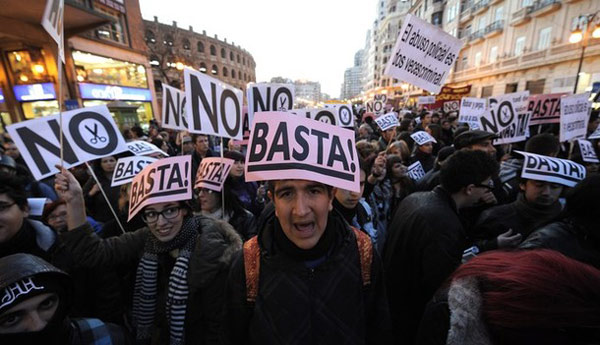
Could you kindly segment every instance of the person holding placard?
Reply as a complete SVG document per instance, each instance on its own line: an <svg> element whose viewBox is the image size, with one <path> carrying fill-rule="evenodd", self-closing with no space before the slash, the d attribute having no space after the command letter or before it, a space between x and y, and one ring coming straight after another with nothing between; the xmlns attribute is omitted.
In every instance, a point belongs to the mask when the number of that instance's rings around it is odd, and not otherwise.
<svg viewBox="0 0 600 345"><path fill-rule="evenodd" d="M229 150L224 153L224 158L234 159L234 162L229 174L228 185L232 193L234 193L242 204L243 208L251 212L255 217L259 216L263 209L265 204L265 193L266 193L264 185L259 186L257 182L250 181L246 183L244 176L245 157L241 152Z"/></svg>
<svg viewBox="0 0 600 345"><path fill-rule="evenodd" d="M150 198L140 211L147 226L134 232L103 240L94 234L85 217L82 192L74 177L64 168L56 177L56 189L66 202L68 214L67 223L69 232L64 235L65 243L81 267L94 267L110 265L126 265L136 272L133 303L133 323L138 343L165 344L182 344L186 343L219 344L223 319L224 287L230 259L241 246L239 235L227 223L201 216L193 217L189 205L178 195L164 202L152 202Z"/></svg>
<svg viewBox="0 0 600 345"><path fill-rule="evenodd" d="M208 157L212 157L215 155L210 148L209 143L209 139L207 135L200 134L192 135L192 141L194 144L194 150L192 153L192 176L196 176L199 167L203 158Z"/></svg>
<svg viewBox="0 0 600 345"><path fill-rule="evenodd" d="M83 187L83 191L85 198L85 206L92 217L96 220L104 223L113 219L113 215L99 188L103 189L110 202L110 206L114 210L118 210L119 186L112 187L111 182L117 160L115 156L108 156L94 161L93 166L94 172L100 184L96 180L92 175Z"/></svg>

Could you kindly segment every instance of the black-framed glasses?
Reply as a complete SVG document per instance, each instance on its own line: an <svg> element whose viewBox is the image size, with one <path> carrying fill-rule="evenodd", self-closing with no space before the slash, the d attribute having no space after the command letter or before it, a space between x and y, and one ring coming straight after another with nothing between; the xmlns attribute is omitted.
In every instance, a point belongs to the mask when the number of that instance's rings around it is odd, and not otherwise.
<svg viewBox="0 0 600 345"><path fill-rule="evenodd" d="M487 184L475 184L474 186L476 187L485 188L489 190L490 191L492 191L495 187L494 183L492 179L491 178Z"/></svg>
<svg viewBox="0 0 600 345"><path fill-rule="evenodd" d="M203 192L207 194L211 194L215 192L214 191L210 189L206 188L200 188L196 190L196 195L198 196Z"/></svg>
<svg viewBox="0 0 600 345"><path fill-rule="evenodd" d="M160 215L162 215L164 219L170 220L175 218L180 214L181 207L176 206L166 208L161 211L148 210L142 213L141 218L148 224L157 222Z"/></svg>
<svg viewBox="0 0 600 345"><path fill-rule="evenodd" d="M11 202L13 203L0 203L0 212L2 212L9 209L11 207L17 203L15 202Z"/></svg>

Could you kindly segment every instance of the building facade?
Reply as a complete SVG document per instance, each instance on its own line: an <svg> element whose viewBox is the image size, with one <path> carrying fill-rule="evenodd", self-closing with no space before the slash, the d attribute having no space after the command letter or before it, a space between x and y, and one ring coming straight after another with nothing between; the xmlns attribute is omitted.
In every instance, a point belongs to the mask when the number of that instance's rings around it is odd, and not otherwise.
<svg viewBox="0 0 600 345"><path fill-rule="evenodd" d="M107 104L119 125L145 123L152 119L158 110L155 100L152 71L146 55L146 47L143 36L143 26L138 0L65 0L64 14L65 58L62 79L62 88L58 86L59 79L56 61L57 46L40 24L46 1L22 0L4 0L0 17L0 111L3 127L11 123L56 113L59 109L58 104L59 94L62 93L63 109L69 110L81 107Z"/></svg>
<svg viewBox="0 0 600 345"><path fill-rule="evenodd" d="M344 81L342 85L340 95L340 99L350 99L356 96L360 95L363 85L362 83L363 79L363 65L362 67L363 60L364 50L361 49L355 53L354 60L354 66L349 68L345 70L344 77Z"/></svg>
<svg viewBox="0 0 600 345"><path fill-rule="evenodd" d="M148 53L148 57L154 73L156 90L159 100L162 96L162 83L181 89L184 85L183 76L183 67L188 66L201 72L206 73L245 92L247 83L256 81L255 70L256 64L251 54L233 42L228 43L226 39L220 40L216 34L212 37L207 36L206 31L195 33L192 26L187 29L179 28L176 21L171 25L160 23L156 15L153 21L144 20L144 30Z"/></svg>
<svg viewBox="0 0 600 345"><path fill-rule="evenodd" d="M298 103L302 102L311 103L317 103L321 102L321 86L319 82L316 82L304 80L294 80L295 92L295 97Z"/></svg>

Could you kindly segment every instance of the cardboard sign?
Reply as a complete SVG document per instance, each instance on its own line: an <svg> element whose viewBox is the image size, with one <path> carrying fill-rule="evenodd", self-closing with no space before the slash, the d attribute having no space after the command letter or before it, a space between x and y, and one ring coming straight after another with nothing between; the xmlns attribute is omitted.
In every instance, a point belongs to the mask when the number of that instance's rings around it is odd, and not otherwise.
<svg viewBox="0 0 600 345"><path fill-rule="evenodd" d="M568 96L563 97L561 101L560 132L560 136L559 140L562 142L574 139L584 138L587 133L588 117L589 117L590 109L589 92L586 93Z"/></svg>
<svg viewBox="0 0 600 345"><path fill-rule="evenodd" d="M88 161L119 153L127 150L126 144L107 107L104 105L95 107L83 108L62 113L64 138L63 143L64 167L69 168ZM59 114L34 119L17 123L7 126L7 130L36 180L40 180L60 172L54 166L60 163L60 134Z"/></svg>
<svg viewBox="0 0 600 345"><path fill-rule="evenodd" d="M437 143L437 141L428 133L424 131L419 131L410 135L411 138L420 146L425 144L429 142L432 142Z"/></svg>
<svg viewBox="0 0 600 345"><path fill-rule="evenodd" d="M128 183L132 181L134 177L142 171L144 167L156 161L156 158L140 156L133 156L131 157L123 157L118 160L114 170L111 183L111 187L119 186Z"/></svg>
<svg viewBox="0 0 600 345"><path fill-rule="evenodd" d="M185 110L189 125L188 129L190 133L213 135L241 140L242 138L242 118L243 92L237 88L224 83L217 79L211 77L200 72L185 68L184 73L186 104Z"/></svg>
<svg viewBox="0 0 600 345"><path fill-rule="evenodd" d="M355 146L355 136L353 131L288 113L256 113L252 126L251 137L246 157L245 172L246 181L293 179L311 180L348 190L358 192L360 188L358 158Z"/></svg>
<svg viewBox="0 0 600 345"><path fill-rule="evenodd" d="M453 110L449 107L459 106L461 99L470 95L471 89L471 85L468 85L460 87L453 87L443 86L440 91L435 97L435 103L431 104L424 105L424 108L429 110L438 109L444 109L445 112L458 111L458 109ZM458 104L451 102L449 101L458 101ZM448 105L445 104L448 103Z"/></svg>
<svg viewBox="0 0 600 345"><path fill-rule="evenodd" d="M598 126L594 132L587 138L589 139L600 139L600 126Z"/></svg>
<svg viewBox="0 0 600 345"><path fill-rule="evenodd" d="M243 112L242 121L242 131L243 133L242 140L234 140L234 144L241 145L247 145L248 143L249 138L250 134L250 122L248 114L248 106L244 105L246 106L243 106L242 114Z"/></svg>
<svg viewBox="0 0 600 345"><path fill-rule="evenodd" d="M407 174L412 180L417 181L424 177L426 173L425 172L420 162L421 161L416 161L415 163L411 164L408 168Z"/></svg>
<svg viewBox="0 0 600 345"><path fill-rule="evenodd" d="M454 112L459 111L460 107L460 101L447 101L443 103L443 111L446 113Z"/></svg>
<svg viewBox="0 0 600 345"><path fill-rule="evenodd" d="M436 100L435 96L419 96L417 100L417 104L419 105L432 104L436 102Z"/></svg>
<svg viewBox="0 0 600 345"><path fill-rule="evenodd" d="M485 114L486 110L486 99L469 97L464 97L461 101L459 117L458 121L461 123L468 123L471 129L472 124L478 128L479 128L479 118Z"/></svg>
<svg viewBox="0 0 600 345"><path fill-rule="evenodd" d="M529 95L529 91L520 92L507 94L496 97L490 97L488 109L486 111L479 119L480 123L479 124L482 130L492 133L499 133L507 127L513 124L517 115L515 108L521 107L524 103L526 106Z"/></svg>
<svg viewBox="0 0 600 345"><path fill-rule="evenodd" d="M286 111L292 109L294 105L295 88L294 84L259 83L249 85L247 89L248 114L249 118L249 123L251 123L255 112L282 111Z"/></svg>
<svg viewBox="0 0 600 345"><path fill-rule="evenodd" d="M573 187L580 181L584 179L586 175L586 171L584 166L569 160L556 158L519 151L514 151L525 157L521 175L522 178L561 184L569 187Z"/></svg>
<svg viewBox="0 0 600 345"><path fill-rule="evenodd" d="M353 126L353 116L347 117L348 113L341 108L316 108L294 109L288 111L289 113L310 119L322 122L341 127L349 127Z"/></svg>
<svg viewBox="0 0 600 345"><path fill-rule="evenodd" d="M160 159L148 165L137 175L133 179L129 197L129 212L128 221L132 219L144 206L158 203L185 200L191 199L192 195L191 160L191 155L185 155Z"/></svg>
<svg viewBox="0 0 600 345"><path fill-rule="evenodd" d="M188 122L185 113L186 98L184 92L163 83L162 85L163 89L162 114L162 120L161 118L162 127L177 130L188 130Z"/></svg>
<svg viewBox="0 0 600 345"><path fill-rule="evenodd" d="M197 172L195 185L194 188L204 188L219 192L222 190L225 181L234 163L233 159L214 157L202 159L201 164Z"/></svg>
<svg viewBox="0 0 600 345"><path fill-rule="evenodd" d="M565 93L556 93L554 94L530 95L528 103L528 110L531 114L530 125L535 125L549 123L560 123L561 97L567 94Z"/></svg>
<svg viewBox="0 0 600 345"><path fill-rule="evenodd" d="M47 198L27 198L29 209L29 215L34 216L42 216L46 202Z"/></svg>
<svg viewBox="0 0 600 345"><path fill-rule="evenodd" d="M325 107L331 109L332 107L335 115L338 120L337 125L347 128L354 128L355 124L355 118L353 114L352 107L351 103L345 104L333 104L325 105Z"/></svg>
<svg viewBox="0 0 600 345"><path fill-rule="evenodd" d="M138 156L145 156L155 154L161 154L166 157L170 156L155 145L145 141L139 140L137 141L132 141L127 143L127 149L135 155Z"/></svg>
<svg viewBox="0 0 600 345"><path fill-rule="evenodd" d="M378 116L384 113L384 107L386 103L387 99L387 95L385 94L379 94L374 96L374 99L366 104L366 112L370 112L374 114L376 116Z"/></svg>
<svg viewBox="0 0 600 345"><path fill-rule="evenodd" d="M442 86L447 78L449 69L453 66L463 45L462 41L438 28L415 16L407 14L384 74L412 84L433 93L439 93Z"/></svg>
<svg viewBox="0 0 600 345"><path fill-rule="evenodd" d="M579 139L578 141L581 154L583 161L591 163L600 163L600 162L597 156L592 143L591 142L587 140Z"/></svg>
<svg viewBox="0 0 600 345"><path fill-rule="evenodd" d="M64 8L64 0L46 0L46 5L41 23L44 28L58 45L58 53L62 63L65 63L64 46L63 24Z"/></svg>
<svg viewBox="0 0 600 345"><path fill-rule="evenodd" d="M531 114L528 110L528 103L527 99L523 99L520 101L513 102L515 116L513 116L512 121L509 125L498 133L498 138L493 141L494 145L515 143L527 140Z"/></svg>
<svg viewBox="0 0 600 345"><path fill-rule="evenodd" d="M379 117L375 119L375 121L381 130L381 131L385 131L392 128L399 126L399 121L395 113L387 113L387 114L380 116Z"/></svg>

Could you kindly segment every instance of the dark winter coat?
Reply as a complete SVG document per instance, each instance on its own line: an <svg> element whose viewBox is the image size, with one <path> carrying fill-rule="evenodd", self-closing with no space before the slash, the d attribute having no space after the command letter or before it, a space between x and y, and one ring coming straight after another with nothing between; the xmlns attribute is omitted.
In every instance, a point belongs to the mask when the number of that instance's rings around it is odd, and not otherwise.
<svg viewBox="0 0 600 345"><path fill-rule="evenodd" d="M192 157L192 175L195 182L197 171L201 164L203 157L195 150L194 149L191 155ZM209 148L205 156L206 157L213 157L214 153Z"/></svg>
<svg viewBox="0 0 600 345"><path fill-rule="evenodd" d="M261 250L259 288L255 304L246 301L246 286L243 253L239 252L232 265L228 283L228 321L230 325L231 344L289 344L391 344L391 330L386 296L379 257L374 253L371 269L371 285L363 288L358 249L354 233L338 214L330 212L328 226L333 226L335 239L324 261L314 268L307 268L308 262L297 261L275 246L274 233L276 217L266 218L267 223L259 228L258 241Z"/></svg>
<svg viewBox="0 0 600 345"><path fill-rule="evenodd" d="M188 295L185 325L185 342L189 344L219 344L222 324L225 283L228 269L232 256L241 246L241 239L228 223L199 216L200 224L195 248L190 259L188 274L189 297ZM120 236L102 240L91 229L88 223L65 234L65 242L82 267L97 267L120 264L127 265L135 271L142 256L147 237L153 236L148 228L143 228L131 233L127 233ZM158 257L157 302L157 312L155 320L156 336L160 339L168 339L168 325L163 308L167 290L168 277L176 260L167 253Z"/></svg>
<svg viewBox="0 0 600 345"><path fill-rule="evenodd" d="M435 158L434 156L430 154L426 154L418 150L410 157L409 162L410 165L418 161L420 162L423 168L426 173L433 169L434 168Z"/></svg>
<svg viewBox="0 0 600 345"><path fill-rule="evenodd" d="M115 219L101 191L99 191L94 195L90 197L89 192L96 183L92 176L91 176L82 188L86 207L90 215L96 220L103 223ZM120 194L120 186L111 187L111 180L107 178L102 174L96 172L96 176L98 177L101 186L106 194L111 206L115 212L118 212L118 202Z"/></svg>
<svg viewBox="0 0 600 345"><path fill-rule="evenodd" d="M462 254L468 243L466 234L458 214L456 205L450 194L439 185L433 191L413 193L403 200L396 212L388 230L388 237L383 256L384 269L386 273L386 284L389 297L393 326L397 334L397 340L407 344L412 344L422 314L426 304L436 291L461 262Z"/></svg>
<svg viewBox="0 0 600 345"><path fill-rule="evenodd" d="M254 215L244 208L240 208L234 212L228 222L238 233L244 242L256 235L257 229L256 220Z"/></svg>

